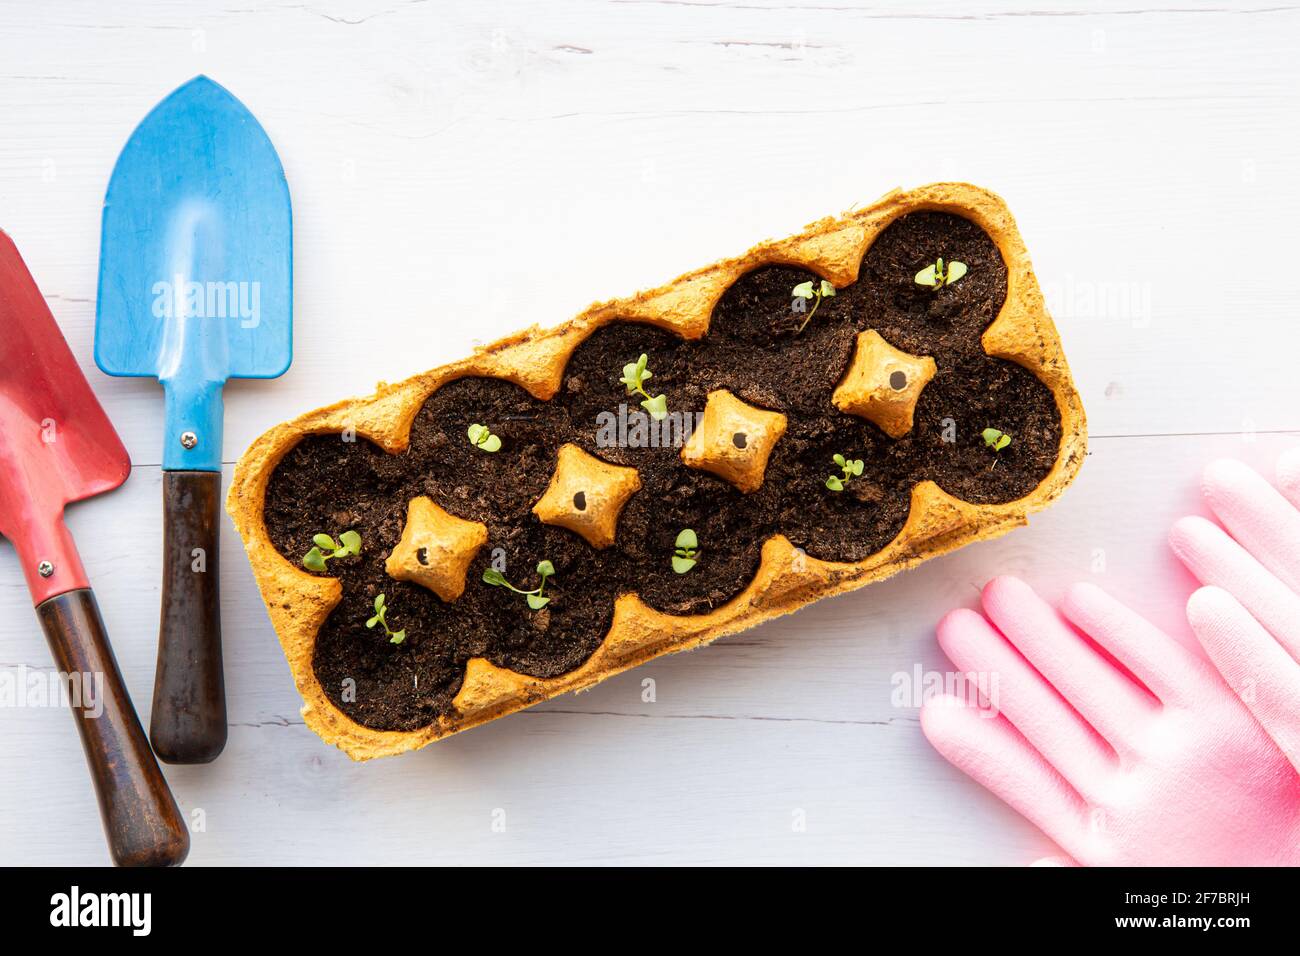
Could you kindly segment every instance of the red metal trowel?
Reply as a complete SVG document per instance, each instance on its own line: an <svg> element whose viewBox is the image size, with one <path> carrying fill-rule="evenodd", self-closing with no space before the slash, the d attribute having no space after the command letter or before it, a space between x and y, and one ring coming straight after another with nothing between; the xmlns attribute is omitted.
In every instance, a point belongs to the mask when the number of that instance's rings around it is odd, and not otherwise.
<svg viewBox="0 0 1300 956"><path fill-rule="evenodd" d="M182 863L189 849L188 830L145 737L109 644L99 610L63 516L67 504L119 487L131 471L128 454L88 385L12 240L0 231L0 534L14 544L40 622L68 691L94 783L112 858L119 865L169 865Z"/></svg>

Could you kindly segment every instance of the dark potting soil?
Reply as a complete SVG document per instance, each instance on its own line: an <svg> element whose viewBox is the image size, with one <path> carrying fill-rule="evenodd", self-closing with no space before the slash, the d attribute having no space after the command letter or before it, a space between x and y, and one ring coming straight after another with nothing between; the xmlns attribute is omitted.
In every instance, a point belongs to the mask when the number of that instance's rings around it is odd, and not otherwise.
<svg viewBox="0 0 1300 956"><path fill-rule="evenodd" d="M887 545L906 523L912 486L930 478L952 495L971 502L1007 502L1027 495L1045 478L1057 457L1060 420L1051 392L1025 368L984 354L979 339L1006 299L1007 269L991 239L968 220L947 213L917 212L894 221L865 253L859 280L822 301L810 322L792 308L792 287L814 277L799 268L758 267L734 283L716 306L707 336L694 343L644 324L618 323L597 330L572 354L558 395L541 402L507 381L472 377L448 383L429 398L414 420L407 452L390 456L362 438L348 443L336 435L306 437L284 457L268 484L264 517L274 546L298 564L317 534L358 530L363 554L329 562L326 574L340 577L344 597L317 634L315 672L331 701L360 724L384 730L416 730L449 711L469 658L479 656L520 673L551 678L580 666L599 646L610 626L615 597L633 591L651 606L675 614L705 613L739 594L757 572L762 542L780 532L814 558L859 561ZM681 464L679 443L645 448L639 408L620 383L623 365L647 353L651 394L665 393L671 411L702 412L709 391L723 387L747 403L787 414L789 427L770 458L762 487L746 495L721 479ZM543 524L530 511L549 483L559 447L568 441L611 463L636 466L643 484L620 515L616 544L599 552L569 530ZM893 441L871 423L835 410L830 399L851 358L856 334L869 328L906 353L933 356L939 371L920 396L911 433ZM388 578L384 560L400 539L410 499L425 494L454 516L487 524L490 539L471 566L463 596L449 605L420 585ZM480 582L491 561L519 588L536 587L535 566L543 558L555 565L546 608L531 612L522 596ZM913 275L937 258L966 262L969 272L958 283L936 290L917 285ZM695 569L679 575L670 567L675 538L684 527L695 529L701 547ZM824 487L836 453L865 461L865 471L837 494ZM399 646L365 625L379 592L386 594L389 626L408 635ZM495 455L473 449L465 435L472 423L486 424L503 442ZM1012 444L996 454L981 439L986 426L1013 435ZM620 404L627 405L625 442L609 445Z"/></svg>

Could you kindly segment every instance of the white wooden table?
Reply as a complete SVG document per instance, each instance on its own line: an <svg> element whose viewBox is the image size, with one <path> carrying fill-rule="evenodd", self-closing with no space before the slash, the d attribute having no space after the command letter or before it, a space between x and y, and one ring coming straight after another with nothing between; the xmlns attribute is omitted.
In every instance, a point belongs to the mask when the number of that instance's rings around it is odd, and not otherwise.
<svg viewBox="0 0 1300 956"><path fill-rule="evenodd" d="M200 71L226 85L259 116L282 156L296 209L296 361L284 379L229 387L224 458L229 465L266 426L298 412L462 356L472 347L534 322L554 325L593 300L629 293L899 186L959 177L1000 191L1017 217L1058 324L1091 420L1091 454L1075 487L1030 527L693 653L671 658L404 757L357 766L304 729L287 669L233 529L224 530L222 579L231 736L215 765L167 769L182 807L202 813L192 863L1024 863L1053 849L1046 838L941 760L922 738L915 708L891 705L893 675L947 666L932 636L936 620L997 572L1024 573L1053 597L1071 580L1091 577L1176 631L1190 582L1163 545L1169 522L1195 508L1198 466L1220 453L1265 466L1299 434L1297 252L1300 248L1300 7L1197 0L1041 0L1025 10L1010 0L801 3L650 0L421 3L345 0L242 4L45 2L0 7L0 224L17 242L136 464L122 490L76 507L69 514L131 690L147 723L159 600L161 391L152 381L107 379L91 361L100 205L114 159L136 122L170 90ZM58 709L0 708L0 863L106 863L97 814L70 716ZM11 547L0 545L0 667L50 666ZM643 679L656 681L656 702L642 702Z"/></svg>

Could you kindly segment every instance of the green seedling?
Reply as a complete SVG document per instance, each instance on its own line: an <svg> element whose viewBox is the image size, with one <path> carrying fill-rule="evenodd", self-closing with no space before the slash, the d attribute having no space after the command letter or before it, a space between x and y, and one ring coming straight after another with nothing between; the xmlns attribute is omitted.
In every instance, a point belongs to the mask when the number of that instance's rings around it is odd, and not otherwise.
<svg viewBox="0 0 1300 956"><path fill-rule="evenodd" d="M842 491L845 485L855 477L863 475L864 463L861 459L851 460L840 454L834 454L833 459L834 463L841 469L842 475L831 475L826 479L825 486L829 489L836 492Z"/></svg>
<svg viewBox="0 0 1300 956"><path fill-rule="evenodd" d="M303 558L302 563L307 569L318 572L325 571L327 560L357 555L361 551L361 536L355 531L349 530L341 534L337 544L331 536L321 533L313 537L313 546Z"/></svg>
<svg viewBox="0 0 1300 956"><path fill-rule="evenodd" d="M800 299L813 300L814 304L797 330L796 335L804 329L815 313L822 299L836 296L835 289L831 283L823 279L816 286L812 280L801 283L795 286L792 291L792 297Z"/></svg>
<svg viewBox="0 0 1300 956"><path fill-rule="evenodd" d="M996 451L1000 451L1010 445L1012 441L1011 436L995 428L987 428L982 431L982 438L986 445Z"/></svg>
<svg viewBox="0 0 1300 956"><path fill-rule="evenodd" d="M1012 443L1012 439L1010 435L994 428L985 428L981 434L982 438L986 446L992 449L995 453L1001 451ZM991 467L995 467L997 463L996 457Z"/></svg>
<svg viewBox="0 0 1300 956"><path fill-rule="evenodd" d="M368 619L366 623L367 628L373 629L377 625L382 625L385 632L388 636L391 643L396 644L402 643L406 637L406 633L404 629L396 632L392 631L387 623L386 616L388 609L384 593L380 593L375 597L374 604L375 615Z"/></svg>
<svg viewBox="0 0 1300 956"><path fill-rule="evenodd" d="M944 259L938 258L936 262L919 271L915 277L915 282L920 285L937 289L945 286L954 284L966 274L968 270L966 265L958 260L945 263Z"/></svg>
<svg viewBox="0 0 1300 956"><path fill-rule="evenodd" d="M687 573L696 565L699 547L696 534L692 529L688 528L681 531L676 538L674 554L672 558L672 566L674 571L679 574Z"/></svg>
<svg viewBox="0 0 1300 956"><path fill-rule="evenodd" d="M487 426L475 423L470 425L467 430L467 435L471 443L477 448L485 452L493 453L499 450L502 446L500 437L492 433Z"/></svg>
<svg viewBox="0 0 1300 956"><path fill-rule="evenodd" d="M533 610L539 610L547 605L551 599L543 594L547 579L555 573L552 563L548 560L542 560L536 567L536 571L540 578L539 586L531 591L525 591L511 585L502 573L494 568L490 567L485 570L482 577L483 582L488 585L504 587L513 592L525 596L529 608Z"/></svg>
<svg viewBox="0 0 1300 956"><path fill-rule="evenodd" d="M641 394L645 399L639 403L657 422L663 419L668 415L666 395L651 396L644 388L644 383L652 377L652 372L646 368L648 356L642 353L636 362L626 364L623 369L623 376L619 381L626 386L628 395Z"/></svg>

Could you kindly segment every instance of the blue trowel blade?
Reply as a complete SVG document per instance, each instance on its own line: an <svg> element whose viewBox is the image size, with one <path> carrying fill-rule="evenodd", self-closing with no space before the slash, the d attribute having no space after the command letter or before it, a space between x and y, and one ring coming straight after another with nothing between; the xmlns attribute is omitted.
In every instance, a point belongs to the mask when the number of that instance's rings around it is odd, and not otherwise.
<svg viewBox="0 0 1300 956"><path fill-rule="evenodd" d="M243 104L217 83L200 75L160 102L136 128L118 159L108 187L103 216L95 346L96 363L109 375L158 377L168 394L164 467L211 469L220 467L220 387L229 377L276 377L288 368L292 355L292 235L290 198L281 163L265 131ZM198 438L188 449L181 445L178 436L188 433Z"/></svg>

